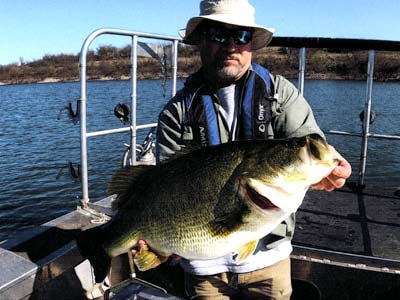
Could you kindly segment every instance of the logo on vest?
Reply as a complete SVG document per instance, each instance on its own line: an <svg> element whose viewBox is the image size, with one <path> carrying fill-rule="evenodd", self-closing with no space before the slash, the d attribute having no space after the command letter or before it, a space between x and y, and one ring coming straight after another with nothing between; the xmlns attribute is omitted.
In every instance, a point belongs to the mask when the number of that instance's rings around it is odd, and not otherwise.
<svg viewBox="0 0 400 300"><path fill-rule="evenodd" d="M200 140L201 144L203 145L207 145L207 140L206 135L205 128L201 126L199 126Z"/></svg>
<svg viewBox="0 0 400 300"><path fill-rule="evenodd" d="M264 121L265 119L265 110L264 105L260 104L259 103L259 107L258 120L260 121Z"/></svg>
<svg viewBox="0 0 400 300"><path fill-rule="evenodd" d="M260 104L258 106L258 114L257 118L259 122L263 122L265 123L258 124L258 128L259 132L265 133L264 132L266 131L265 118L265 109L264 105Z"/></svg>

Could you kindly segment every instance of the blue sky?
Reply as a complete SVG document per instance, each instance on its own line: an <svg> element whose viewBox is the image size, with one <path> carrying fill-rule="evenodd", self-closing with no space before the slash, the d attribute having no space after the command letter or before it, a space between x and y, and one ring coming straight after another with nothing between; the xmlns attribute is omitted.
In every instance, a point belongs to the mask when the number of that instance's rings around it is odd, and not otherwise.
<svg viewBox="0 0 400 300"><path fill-rule="evenodd" d="M84 39L97 28L108 27L172 35L177 35L177 30L184 27L189 17L197 15L199 10L199 0L83 0L79 1L65 0L0 0L0 65L18 62L22 57L25 62L39 59L46 54L77 54L80 50ZM308 36L377 39L400 40L400 0L253 0L249 0L256 7L256 22L267 27L275 27L277 36ZM112 44L119 47L129 43L129 39L100 37L98 41L92 45L93 49L100 45Z"/></svg>

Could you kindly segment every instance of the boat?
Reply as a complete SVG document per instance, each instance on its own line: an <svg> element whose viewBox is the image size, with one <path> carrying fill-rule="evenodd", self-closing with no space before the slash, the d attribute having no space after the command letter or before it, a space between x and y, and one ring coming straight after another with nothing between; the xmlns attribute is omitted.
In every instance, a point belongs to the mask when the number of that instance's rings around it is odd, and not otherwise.
<svg viewBox="0 0 400 300"><path fill-rule="evenodd" d="M78 111L72 113L79 118L81 138L81 155L80 172L82 195L76 210L0 243L0 299L8 300L31 299L184 299L182 271L171 262L146 272L135 271L128 255L114 259L108 280L102 285L95 284L92 270L88 261L81 257L75 243L75 238L80 231L107 222L114 213L110 208L113 197L107 197L95 202L90 201L88 186L87 141L90 137L119 133L130 133L131 144L127 145L122 164L154 164L152 151L154 127L158 124L136 124L137 54L155 57L163 64L168 50L172 73L171 96L176 93L178 46L181 40L177 37L101 27L90 34L84 42L80 54L80 98L77 103ZM363 125L361 133L328 130L326 134L350 136L361 141L359 178L357 183L332 192L310 191L306 196L307 206L301 207L297 215L298 223L294 240L294 250L291 256L292 265L293 299L297 300L364 299L398 299L400 292L400 219L395 215L387 217L380 214L372 215L367 212L371 203L391 203L386 207L394 207L399 211L400 198L398 194L380 193L364 184L365 171L368 154L368 140L373 139L400 140L400 136L371 133L369 127L372 116L372 90L375 50L400 51L400 42L352 39L274 37L270 46L297 48L299 52L298 87L301 93L304 89L306 48L342 48L368 51L368 68L365 107L362 116ZM86 126L86 106L91 103L86 94L87 73L87 55L90 44L100 35L119 35L131 38L131 116L129 126L92 132L88 132ZM143 38L166 42L171 46L155 48L138 40ZM148 134L142 145L137 141L138 131L148 130ZM352 212L343 212L337 203L352 203ZM341 231L336 234L332 230ZM118 108L124 113L124 108Z"/></svg>

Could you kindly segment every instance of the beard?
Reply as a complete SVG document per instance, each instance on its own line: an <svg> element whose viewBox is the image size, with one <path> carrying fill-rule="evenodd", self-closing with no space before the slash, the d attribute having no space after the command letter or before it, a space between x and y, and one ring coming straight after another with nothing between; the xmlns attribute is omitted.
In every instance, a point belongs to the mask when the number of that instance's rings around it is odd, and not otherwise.
<svg viewBox="0 0 400 300"><path fill-rule="evenodd" d="M217 67L215 71L216 79L220 81L225 82L234 81L240 78L240 74L242 73L242 67L238 65L234 66L230 65L231 66L225 66Z"/></svg>
<svg viewBox="0 0 400 300"><path fill-rule="evenodd" d="M233 83L240 79L245 72L244 67L240 65L221 65L219 66L215 66L209 67L204 69L206 76L211 81L220 86L232 84Z"/></svg>

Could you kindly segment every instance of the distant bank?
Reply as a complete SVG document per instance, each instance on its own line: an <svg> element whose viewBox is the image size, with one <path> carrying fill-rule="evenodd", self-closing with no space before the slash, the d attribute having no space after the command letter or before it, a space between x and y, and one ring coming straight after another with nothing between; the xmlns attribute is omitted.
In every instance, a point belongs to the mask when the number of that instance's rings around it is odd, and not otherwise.
<svg viewBox="0 0 400 300"><path fill-rule="evenodd" d="M60 54L58 55L45 55L42 59L30 62L25 62L21 58L19 63L0 66L0 85L9 84L43 83L54 82L67 82L79 80L79 55ZM344 50L336 51L323 49L307 49L306 79L366 80L367 71L367 51ZM88 80L124 80L129 78L130 72L130 46L119 48L111 46L101 46L97 50L88 52ZM280 74L288 78L297 78L298 68L298 49L282 47L268 47L254 53L254 60L270 69L273 74ZM375 58L374 79L378 81L400 81L400 53L394 52L378 51ZM178 76L183 79L198 69L200 62L195 48L184 46L179 48L178 71ZM144 57L138 57L138 79L156 79L163 78L160 64L156 59ZM167 67L167 75L171 74Z"/></svg>

